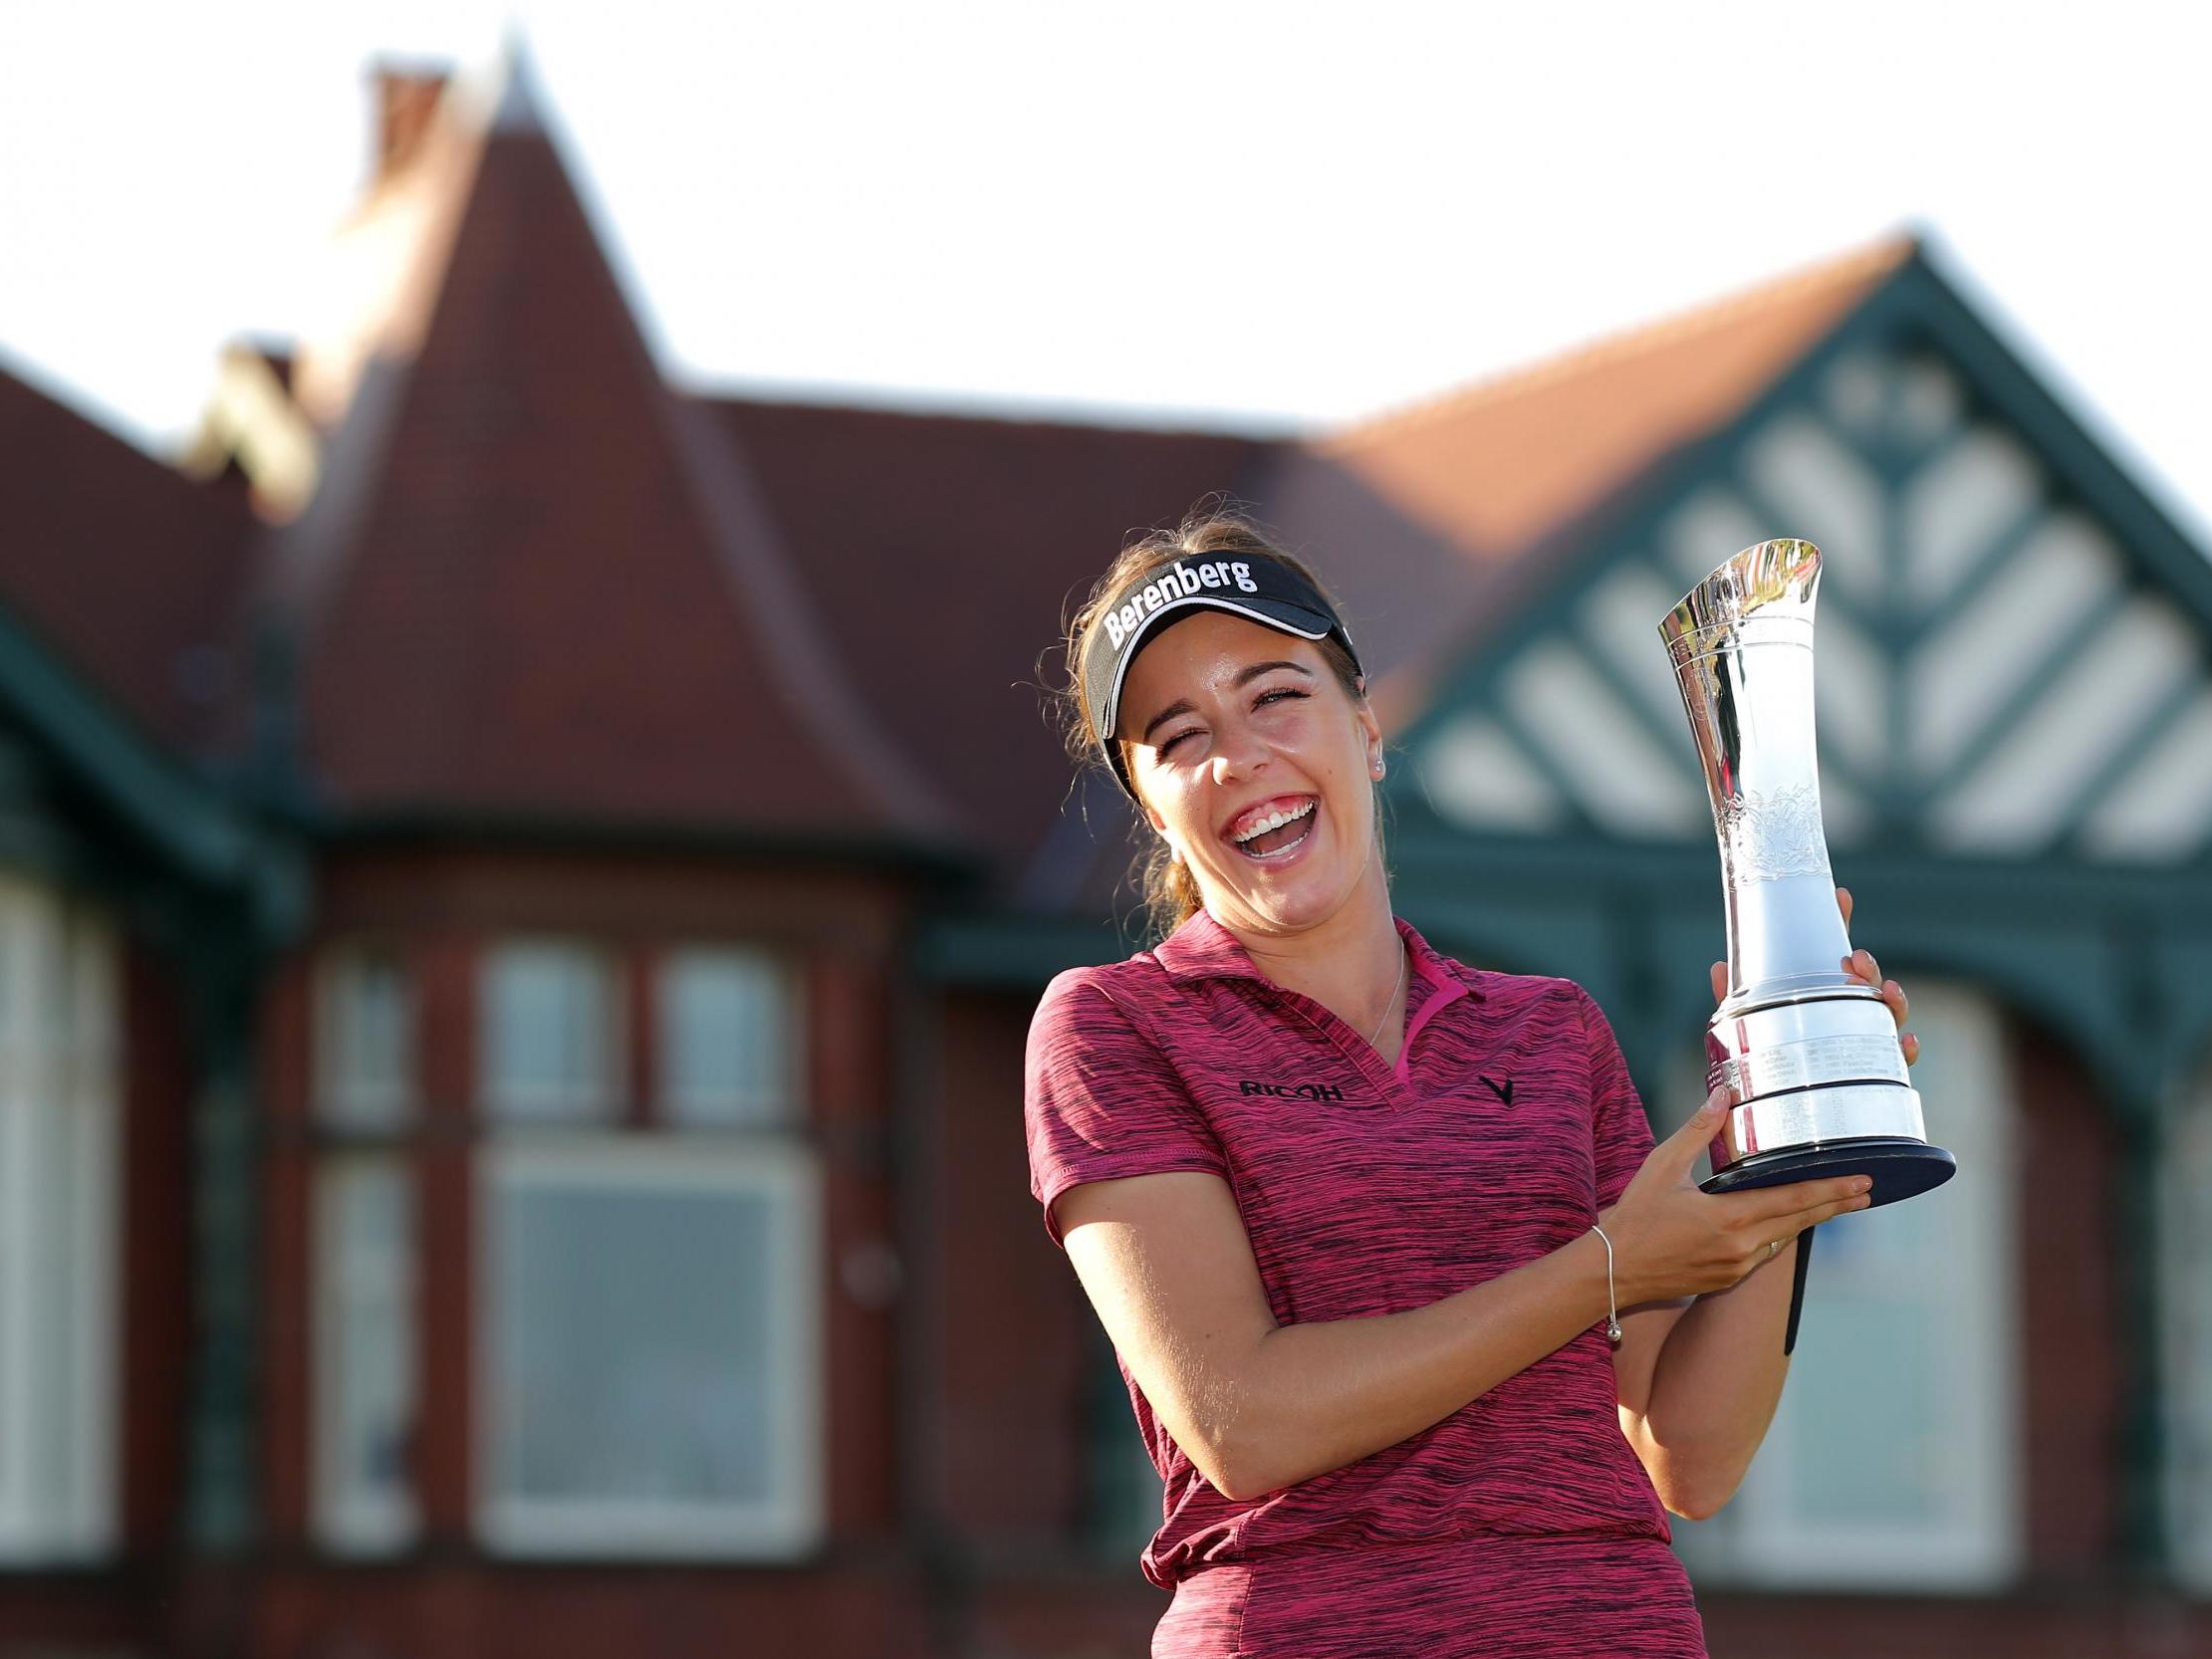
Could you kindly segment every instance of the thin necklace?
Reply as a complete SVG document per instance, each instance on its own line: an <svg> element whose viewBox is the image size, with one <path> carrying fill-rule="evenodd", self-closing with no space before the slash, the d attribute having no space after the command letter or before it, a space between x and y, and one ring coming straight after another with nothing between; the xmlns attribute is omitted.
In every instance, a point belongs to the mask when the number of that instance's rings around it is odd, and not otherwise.
<svg viewBox="0 0 2212 1659"><path fill-rule="evenodd" d="M1367 1041L1371 1049L1374 1047L1380 1031L1386 1022L1390 1006L1396 1001L1398 991L1403 982L1406 966L1406 953L1401 946L1400 960L1397 978L1393 985L1393 989L1386 1001L1384 1013Z"/></svg>

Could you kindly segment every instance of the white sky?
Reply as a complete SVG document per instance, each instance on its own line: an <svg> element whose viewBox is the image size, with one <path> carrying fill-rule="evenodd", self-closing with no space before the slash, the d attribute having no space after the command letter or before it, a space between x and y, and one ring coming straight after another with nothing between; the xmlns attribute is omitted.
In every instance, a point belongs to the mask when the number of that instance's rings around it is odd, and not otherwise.
<svg viewBox="0 0 2212 1659"><path fill-rule="evenodd" d="M485 4L467 0L172 5L0 0L0 360L159 451L192 424L222 342L243 332L282 336L313 316L323 241L362 183L370 120L364 69L377 54L490 64L509 17L520 19L578 180L669 374L686 384L962 407L1001 405L1275 429L1327 425L1494 372L1918 224L1949 275L2201 543L2212 520L2211 105L2195 8L2153 4L1548 5L1047 4Z"/></svg>

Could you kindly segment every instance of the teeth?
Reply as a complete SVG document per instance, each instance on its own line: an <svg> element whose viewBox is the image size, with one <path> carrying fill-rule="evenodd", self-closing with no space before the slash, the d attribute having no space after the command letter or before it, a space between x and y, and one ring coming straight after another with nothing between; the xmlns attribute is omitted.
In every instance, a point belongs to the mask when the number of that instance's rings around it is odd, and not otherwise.
<svg viewBox="0 0 2212 1659"><path fill-rule="evenodd" d="M1236 833L1233 837L1238 843L1243 843L1271 830L1306 816L1313 810L1314 802L1309 800L1295 809L1274 813Z"/></svg>

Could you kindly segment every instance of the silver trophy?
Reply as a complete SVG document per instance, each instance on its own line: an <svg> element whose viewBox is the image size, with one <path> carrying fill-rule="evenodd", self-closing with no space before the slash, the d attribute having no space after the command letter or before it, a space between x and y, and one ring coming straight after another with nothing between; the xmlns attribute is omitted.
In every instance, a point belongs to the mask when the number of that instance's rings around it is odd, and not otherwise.
<svg viewBox="0 0 2212 1659"><path fill-rule="evenodd" d="M1739 1099L1712 1143L1708 1192L1727 1192L1851 1173L1871 1176L1870 1205L1892 1203L1937 1186L1956 1171L1951 1153L1927 1143L1918 1094L1910 1084L1893 1018L1877 991L1842 970L1850 948L1838 904L1821 815L1816 755L1813 635L1821 553L1808 541L1780 539L1750 547L1723 564L1680 600L1661 623L1701 762L1718 835L1726 909L1729 991L1707 1027L1708 1088L1733 1082Z"/></svg>

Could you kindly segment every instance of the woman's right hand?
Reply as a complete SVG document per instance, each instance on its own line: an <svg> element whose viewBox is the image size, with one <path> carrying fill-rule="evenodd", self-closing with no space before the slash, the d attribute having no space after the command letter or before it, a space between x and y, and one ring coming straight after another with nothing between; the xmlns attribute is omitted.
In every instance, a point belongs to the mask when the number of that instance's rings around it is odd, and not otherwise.
<svg viewBox="0 0 2212 1659"><path fill-rule="evenodd" d="M1618 1303L1623 1306L1728 1289L1778 1254L1774 1246L1840 1214L1866 1207L1870 1181L1864 1176L1833 1177L1729 1194L1705 1194L1693 1180L1691 1170L1738 1097L1726 1082L1712 1092L1698 1112L1652 1150L1615 1203L1597 1218L1613 1245Z"/></svg>

